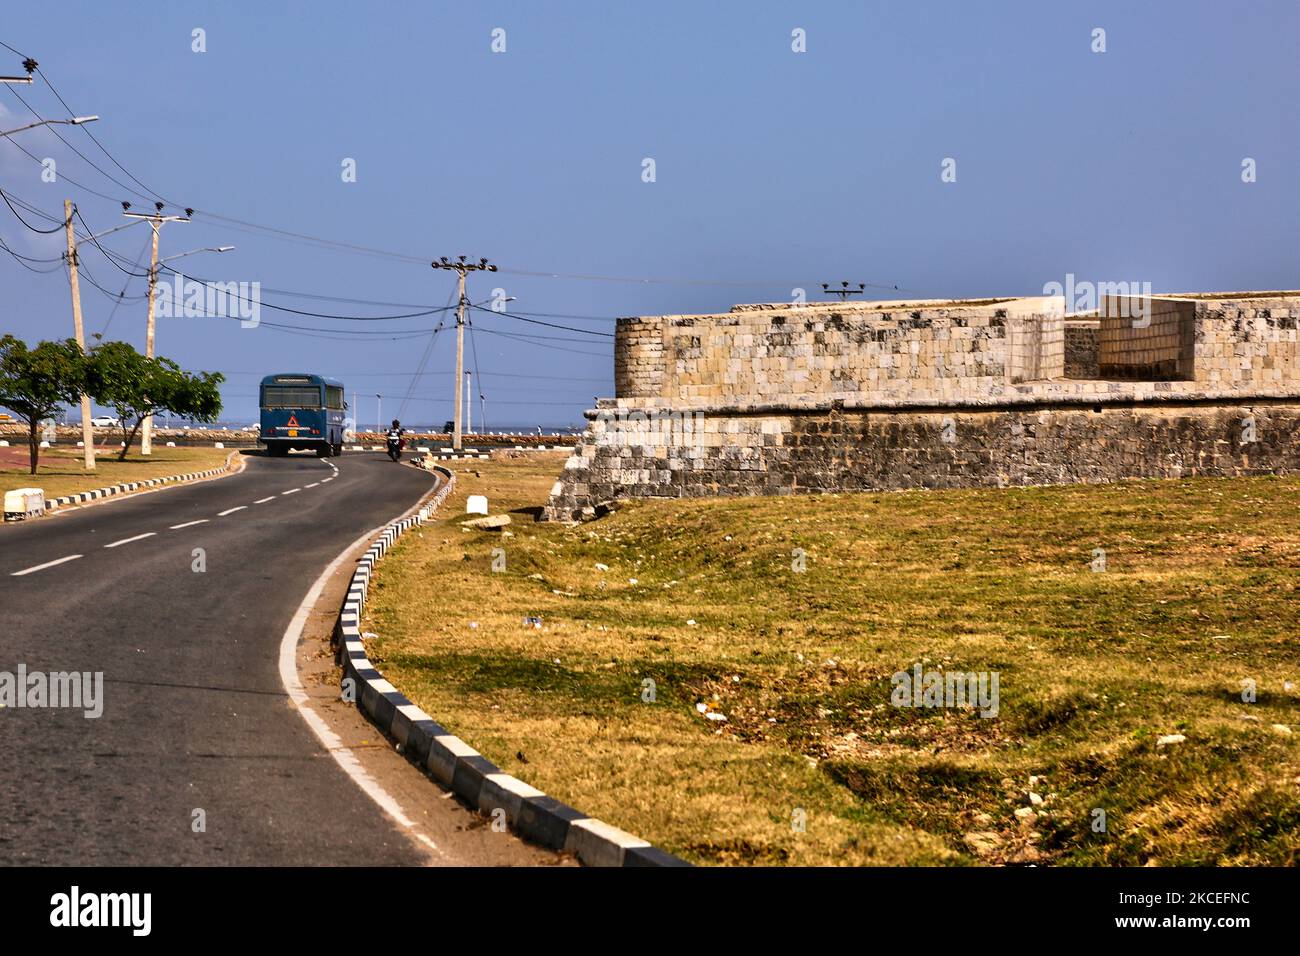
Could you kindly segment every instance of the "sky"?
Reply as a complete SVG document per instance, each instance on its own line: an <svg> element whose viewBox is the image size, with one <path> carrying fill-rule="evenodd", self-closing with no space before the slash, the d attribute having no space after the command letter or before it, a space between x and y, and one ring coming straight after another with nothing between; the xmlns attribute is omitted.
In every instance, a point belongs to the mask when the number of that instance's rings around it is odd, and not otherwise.
<svg viewBox="0 0 1300 956"><path fill-rule="evenodd" d="M196 216L161 229L161 256L226 244L235 251L192 255L171 264L191 275L226 282L261 282L261 324L194 315L158 319L157 350L187 368L224 372L225 421L256 421L256 382L273 371L313 371L343 380L361 426L399 414L409 424L440 424L451 416L455 315L446 311L396 320L350 321L274 309L368 318L447 308L455 278L428 265L440 256L486 257L502 271L469 276L469 298L515 297L505 308L547 325L475 311L465 364L475 375L475 426L579 425L596 396L612 396L614 316L724 311L736 302L820 300L822 282L866 282L870 298L1036 295L1051 281L1149 281L1155 291L1297 288L1300 72L1293 68L1300 4L1288 2L850 2L404 2L193 0L145 5L125 0L67 0L56 7L4 0L0 41L37 60L47 82L0 88L0 132L33 120L17 93L43 118L67 117L53 91L96 124L29 130L0 141L0 189L59 220L69 197L95 232L122 224L120 201L148 211L157 195ZM38 274L0 250L0 330L34 341L73 333L61 232L38 236L0 205L0 238ZM141 223L102 240L120 262L83 243L83 290L87 332L144 345L145 313L143 270L149 227ZM0 74L22 74L21 58L0 47ZM24 212L36 228L59 224Z"/></svg>

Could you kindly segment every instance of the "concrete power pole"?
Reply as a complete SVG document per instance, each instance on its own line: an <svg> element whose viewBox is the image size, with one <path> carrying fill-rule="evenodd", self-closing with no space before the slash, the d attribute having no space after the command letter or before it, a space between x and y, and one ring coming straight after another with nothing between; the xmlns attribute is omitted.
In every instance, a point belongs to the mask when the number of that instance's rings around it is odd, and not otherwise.
<svg viewBox="0 0 1300 956"><path fill-rule="evenodd" d="M158 246L159 232L162 225L168 222L190 222L189 216L162 216L163 203L155 203L156 212L152 215L129 212L129 205L124 204L124 215L128 218L143 219L149 222L152 228L151 261L148 278L147 326L146 333L146 357L154 358L155 322L155 292L158 270ZM144 419L141 432L141 455L151 455L152 421L151 414Z"/></svg>
<svg viewBox="0 0 1300 956"><path fill-rule="evenodd" d="M461 384L464 374L463 350L466 309L469 304L465 294L465 280L467 273L474 271L497 272L497 266L489 263L487 259L481 258L478 263L469 263L463 255L456 261L450 261L446 256L430 264L433 268L457 271L458 277L457 340L456 366L454 380L454 410L453 451L462 450L462 426L463 398Z"/></svg>
<svg viewBox="0 0 1300 956"><path fill-rule="evenodd" d="M465 431L472 436L472 374L469 370L465 370L465 398L466 420Z"/></svg>
<svg viewBox="0 0 1300 956"><path fill-rule="evenodd" d="M68 250L67 257L69 265L75 338L84 355L86 349L79 286L77 255L73 224L73 206L71 200L65 200L65 220ZM96 469L93 433L91 422L91 408L89 396L83 392L80 397L81 418L84 452L84 467L88 472Z"/></svg>

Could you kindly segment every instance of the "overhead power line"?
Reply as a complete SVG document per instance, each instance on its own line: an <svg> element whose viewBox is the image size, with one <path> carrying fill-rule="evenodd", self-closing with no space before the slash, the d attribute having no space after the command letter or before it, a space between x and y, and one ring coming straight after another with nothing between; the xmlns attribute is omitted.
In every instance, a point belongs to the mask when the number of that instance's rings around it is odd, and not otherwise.
<svg viewBox="0 0 1300 956"><path fill-rule="evenodd" d="M527 317L521 314L491 309L485 309L479 306L471 306L475 310L495 315L503 316L528 323L567 331L571 331L594 337L614 338L614 334L561 325Z"/></svg>

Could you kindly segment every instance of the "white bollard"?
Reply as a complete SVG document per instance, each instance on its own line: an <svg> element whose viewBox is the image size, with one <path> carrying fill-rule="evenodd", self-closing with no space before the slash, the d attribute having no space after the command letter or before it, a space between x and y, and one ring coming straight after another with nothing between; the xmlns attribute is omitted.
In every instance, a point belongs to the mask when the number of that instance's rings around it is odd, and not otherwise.
<svg viewBox="0 0 1300 956"><path fill-rule="evenodd" d="M50 448L50 441L42 440L39 444L39 448Z"/></svg>
<svg viewBox="0 0 1300 956"><path fill-rule="evenodd" d="M176 445L174 441L170 441L166 442L166 447L176 447Z"/></svg>
<svg viewBox="0 0 1300 956"><path fill-rule="evenodd" d="M224 442L214 442L214 448L219 449L224 449Z"/></svg>
<svg viewBox="0 0 1300 956"><path fill-rule="evenodd" d="M21 520L28 517L42 515L46 509L43 490L38 488L22 488L4 493L4 520Z"/></svg>

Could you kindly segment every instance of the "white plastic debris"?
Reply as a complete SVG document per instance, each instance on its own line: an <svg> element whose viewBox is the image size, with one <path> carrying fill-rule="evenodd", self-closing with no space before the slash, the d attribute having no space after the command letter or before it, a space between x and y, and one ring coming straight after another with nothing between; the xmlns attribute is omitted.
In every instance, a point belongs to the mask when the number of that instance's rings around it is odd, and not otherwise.
<svg viewBox="0 0 1300 956"><path fill-rule="evenodd" d="M608 566L602 563L596 563L594 568L598 571L602 572L606 572L610 569Z"/></svg>
<svg viewBox="0 0 1300 956"><path fill-rule="evenodd" d="M1171 734L1159 737L1156 742L1157 746L1161 747L1169 745L1180 744L1186 741L1186 736L1182 734Z"/></svg>

